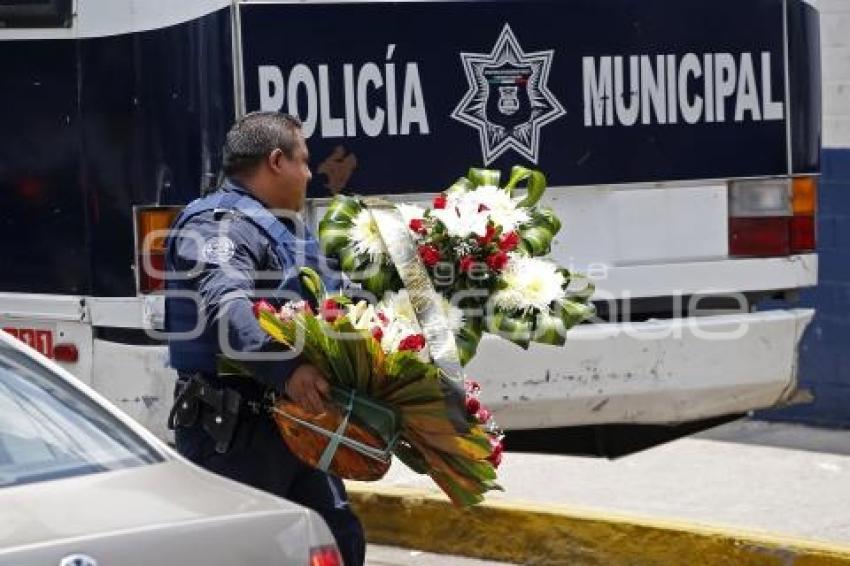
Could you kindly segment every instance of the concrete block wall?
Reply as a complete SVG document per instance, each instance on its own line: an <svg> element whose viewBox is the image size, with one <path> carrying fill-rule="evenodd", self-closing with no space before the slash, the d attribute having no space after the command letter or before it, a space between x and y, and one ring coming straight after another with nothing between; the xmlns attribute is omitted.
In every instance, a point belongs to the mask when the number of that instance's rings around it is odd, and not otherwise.
<svg viewBox="0 0 850 566"><path fill-rule="evenodd" d="M823 92L824 114L823 145L828 151L832 149L850 149L850 0L818 0L809 2L819 10L821 17L821 40L823 75Z"/></svg>
<svg viewBox="0 0 850 566"><path fill-rule="evenodd" d="M802 294L802 304L814 306L818 312L801 346L800 359L800 376L802 385L812 391L816 398L814 403L762 414L765 418L834 427L850 427L850 0L818 0L811 2L820 11L823 76L823 136L822 175L819 189L818 222L819 286Z"/></svg>

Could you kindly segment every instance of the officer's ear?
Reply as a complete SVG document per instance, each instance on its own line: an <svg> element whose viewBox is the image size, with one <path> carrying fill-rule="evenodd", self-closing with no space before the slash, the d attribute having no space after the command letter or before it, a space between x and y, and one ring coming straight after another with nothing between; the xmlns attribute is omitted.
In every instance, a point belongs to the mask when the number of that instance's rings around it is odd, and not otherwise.
<svg viewBox="0 0 850 566"><path fill-rule="evenodd" d="M283 168L284 168L287 157L281 148L275 148L269 155L267 159L270 168L274 171L278 173L282 172Z"/></svg>

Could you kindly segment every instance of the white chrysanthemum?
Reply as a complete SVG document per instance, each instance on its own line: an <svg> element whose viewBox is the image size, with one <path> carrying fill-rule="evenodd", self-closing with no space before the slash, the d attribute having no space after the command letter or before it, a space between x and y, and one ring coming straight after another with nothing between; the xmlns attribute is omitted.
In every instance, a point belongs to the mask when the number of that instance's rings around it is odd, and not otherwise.
<svg viewBox="0 0 850 566"><path fill-rule="evenodd" d="M533 309L544 311L548 309L552 301L561 300L566 296L563 288L566 282L564 275L557 271L558 267L551 262L523 256L516 254L511 254L507 265L500 276L507 287L494 294L493 300L496 307L505 310L518 310L527 311Z"/></svg>
<svg viewBox="0 0 850 566"><path fill-rule="evenodd" d="M486 213L479 212L479 207L478 203L467 197L468 193L450 195L447 200L446 208L440 209L433 209L430 215L441 221L446 227L447 232L450 236L467 237L471 235L480 236L485 236L488 217Z"/></svg>
<svg viewBox="0 0 850 566"><path fill-rule="evenodd" d="M384 313L390 321L403 320L411 323L415 323L417 319L407 291L403 289L397 292L387 292L377 306L378 310Z"/></svg>
<svg viewBox="0 0 850 566"><path fill-rule="evenodd" d="M387 352L397 351L399 344L404 337L413 334L422 333L416 318L415 313L406 290L403 289L397 292L388 292L378 304L376 309L385 315L387 322L383 329L382 348Z"/></svg>
<svg viewBox="0 0 850 566"><path fill-rule="evenodd" d="M516 206L520 199L512 198L505 190L496 186L486 185L477 188L473 191L467 193L463 198L473 202L477 211L482 205L488 209L484 212L497 226L501 226L503 232L509 232L514 230L520 225L529 221L530 217L526 209Z"/></svg>
<svg viewBox="0 0 850 566"><path fill-rule="evenodd" d="M349 236L351 239L356 253L369 255L371 260L375 261L383 254L387 252L383 241L380 235L377 224L368 209L364 208L354 217L352 226L349 231Z"/></svg>
<svg viewBox="0 0 850 566"><path fill-rule="evenodd" d="M388 292L377 306L375 312L380 312L384 314L388 322L383 328L382 349L386 352L392 352L397 351L400 343L407 336L424 333L417 319L407 291L403 290L398 292ZM463 311L453 305L441 295L435 293L433 300L442 307L449 329L454 333L463 326L464 320ZM417 354L424 363L430 360L430 351L426 343L425 348Z"/></svg>
<svg viewBox="0 0 850 566"><path fill-rule="evenodd" d="M391 323L383 329L383 336L381 341L382 349L386 352L391 352L398 351L401 341L406 337L417 334L421 334L419 327L407 324L403 321L398 320L389 322Z"/></svg>

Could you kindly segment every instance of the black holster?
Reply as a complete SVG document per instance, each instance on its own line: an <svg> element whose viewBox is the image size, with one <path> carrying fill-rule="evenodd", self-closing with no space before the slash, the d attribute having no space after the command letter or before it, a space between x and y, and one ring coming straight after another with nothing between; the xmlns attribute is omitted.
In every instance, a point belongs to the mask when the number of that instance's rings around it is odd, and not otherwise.
<svg viewBox="0 0 850 566"><path fill-rule="evenodd" d="M223 454L229 450L238 423L242 397L238 391L228 388L218 388L211 385L199 374L194 374L191 379L185 382L177 395L168 419L168 427L173 430L179 427L192 427L200 419L202 428L214 439L216 452Z"/></svg>

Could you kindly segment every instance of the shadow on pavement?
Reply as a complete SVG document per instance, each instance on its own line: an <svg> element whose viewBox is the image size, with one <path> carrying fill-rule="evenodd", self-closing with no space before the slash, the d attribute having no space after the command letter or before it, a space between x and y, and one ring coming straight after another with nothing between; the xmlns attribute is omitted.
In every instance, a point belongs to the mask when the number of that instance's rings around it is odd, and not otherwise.
<svg viewBox="0 0 850 566"><path fill-rule="evenodd" d="M764 446L797 450L840 455L850 455L850 430L826 429L802 425L750 420L740 420L704 431L694 436L693 438L742 444Z"/></svg>

